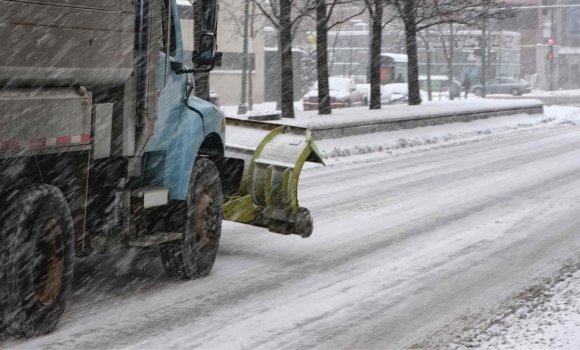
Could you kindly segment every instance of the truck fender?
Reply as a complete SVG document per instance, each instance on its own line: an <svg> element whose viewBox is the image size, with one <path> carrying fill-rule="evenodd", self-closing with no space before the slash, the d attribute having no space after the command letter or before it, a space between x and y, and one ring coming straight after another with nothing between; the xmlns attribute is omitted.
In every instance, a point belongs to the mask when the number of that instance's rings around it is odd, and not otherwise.
<svg viewBox="0 0 580 350"><path fill-rule="evenodd" d="M171 142L166 159L164 181L164 186L169 189L169 198L176 200L185 200L187 197L190 179L193 166L203 142L205 138L204 131L203 122L198 114L184 107L181 117L177 132L178 136Z"/></svg>

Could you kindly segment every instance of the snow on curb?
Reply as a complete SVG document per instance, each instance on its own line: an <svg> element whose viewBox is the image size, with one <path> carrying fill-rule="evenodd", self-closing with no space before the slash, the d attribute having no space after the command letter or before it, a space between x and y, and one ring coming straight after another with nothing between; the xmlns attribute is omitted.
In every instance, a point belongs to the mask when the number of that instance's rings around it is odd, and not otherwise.
<svg viewBox="0 0 580 350"><path fill-rule="evenodd" d="M402 154L440 147L462 140L473 140L489 135L508 132L517 130L555 127L565 125L580 125L580 108L553 106L545 108L545 115L517 115L478 120L465 123L457 123L423 127L412 129L400 130L364 135L317 141L318 146L328 165L355 162L361 162L394 157Z"/></svg>
<svg viewBox="0 0 580 350"><path fill-rule="evenodd" d="M316 141L327 165L361 163L387 159L410 153L419 152L450 146L458 143L473 142L489 136L513 131L579 125L580 121L580 108L559 106L544 107L544 115L528 115L524 114L476 120L471 122L459 122L447 124L405 129ZM228 133L228 144L235 144L254 149L268 132L263 130L245 128ZM317 167L309 164L306 169Z"/></svg>
<svg viewBox="0 0 580 350"><path fill-rule="evenodd" d="M418 106L398 105L386 106L379 110L373 110L363 107L334 110L332 115L326 116L319 116L316 111L312 112L304 112L295 120L284 120L284 124L306 127L316 130L323 130L341 127L355 127L393 122L400 122L416 120L428 120L453 117L464 115L477 115L525 109L541 109L543 102L536 100L494 100L476 99L470 100L427 102Z"/></svg>

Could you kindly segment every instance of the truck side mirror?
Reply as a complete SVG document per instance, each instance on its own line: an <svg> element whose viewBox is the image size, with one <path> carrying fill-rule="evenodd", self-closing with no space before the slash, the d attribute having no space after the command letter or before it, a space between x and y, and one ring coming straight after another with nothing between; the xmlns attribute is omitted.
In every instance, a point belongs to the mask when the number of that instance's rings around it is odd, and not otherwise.
<svg viewBox="0 0 580 350"><path fill-rule="evenodd" d="M221 52L216 52L217 46L215 37L211 34L204 34L200 37L198 49L192 52L192 60L194 68L190 68L184 67L182 63L172 62L171 67L176 74L180 74L204 72L210 72L216 67L221 67L223 55Z"/></svg>
<svg viewBox="0 0 580 350"><path fill-rule="evenodd" d="M200 38L199 42L199 46L197 51L197 55L194 55L193 59L193 63L200 68L213 67L216 54L216 42L215 37L211 34L203 34Z"/></svg>
<svg viewBox="0 0 580 350"><path fill-rule="evenodd" d="M202 5L201 31L207 33L215 33L217 29L217 24L218 4L217 0L203 0Z"/></svg>

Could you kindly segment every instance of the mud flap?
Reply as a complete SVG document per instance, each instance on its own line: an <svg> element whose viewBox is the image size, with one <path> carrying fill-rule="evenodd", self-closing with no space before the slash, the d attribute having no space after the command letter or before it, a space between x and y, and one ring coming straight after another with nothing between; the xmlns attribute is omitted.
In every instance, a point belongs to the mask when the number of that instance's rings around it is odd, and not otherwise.
<svg viewBox="0 0 580 350"><path fill-rule="evenodd" d="M233 158L223 157L225 158L218 158L214 163L219 172L223 196L235 196L238 191L243 178L244 168L244 163L245 163L243 159Z"/></svg>
<svg viewBox="0 0 580 350"><path fill-rule="evenodd" d="M293 234L306 238L312 234L313 228L313 220L308 209L299 206L298 195L298 185L300 174L305 163L310 162L325 164L315 144L311 133L308 129L284 126L275 126L274 130L266 130L267 134L256 148L237 145L226 145L226 152L228 156L246 160L242 181L236 196L225 197L224 208L224 219L251 225L268 228L272 232L288 235ZM228 130L228 134L244 128L251 128L257 125L264 128L272 127L272 124L258 124L243 123L236 125L237 130Z"/></svg>

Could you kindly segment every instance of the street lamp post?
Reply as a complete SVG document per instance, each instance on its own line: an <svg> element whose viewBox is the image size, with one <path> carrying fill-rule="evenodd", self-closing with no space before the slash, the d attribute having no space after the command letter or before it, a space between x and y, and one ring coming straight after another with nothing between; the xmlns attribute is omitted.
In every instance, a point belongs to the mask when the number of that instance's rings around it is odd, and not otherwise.
<svg viewBox="0 0 580 350"><path fill-rule="evenodd" d="M482 53L481 59L482 63L481 72L481 84L482 86L481 97L485 98L487 94L486 88L487 80L487 58L488 60L487 53L488 55L487 49L487 45L488 45L486 36L487 26L487 20L483 19L482 28L481 45L482 49L481 53Z"/></svg>
<svg viewBox="0 0 580 350"><path fill-rule="evenodd" d="M245 0L244 9L243 39L242 67L241 92L241 101L238 107L238 115L242 115L248 113L247 98L248 58L248 50L249 10L249 0Z"/></svg>
<svg viewBox="0 0 580 350"><path fill-rule="evenodd" d="M548 53L547 57L548 61L548 75L549 91L553 91L554 89L554 45L555 43L553 39L550 39L548 43Z"/></svg>

